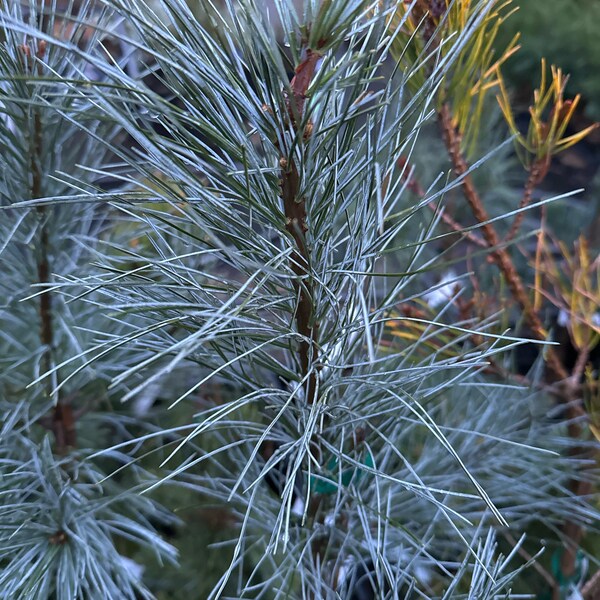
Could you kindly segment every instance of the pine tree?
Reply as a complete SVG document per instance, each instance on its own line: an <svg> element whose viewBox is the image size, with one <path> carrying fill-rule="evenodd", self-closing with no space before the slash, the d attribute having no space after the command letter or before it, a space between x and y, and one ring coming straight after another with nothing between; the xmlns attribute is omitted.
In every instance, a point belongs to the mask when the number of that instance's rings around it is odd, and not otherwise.
<svg viewBox="0 0 600 600"><path fill-rule="evenodd" d="M147 588L124 556L145 556L123 539L172 561L176 553L154 529L174 519L150 497L167 489L224 507L236 530L229 561L208 597L336 599L521 597L532 590L528 574L544 543L567 520L582 528L598 518L596 507L569 487L570 481L596 477L591 469L579 474L581 445L562 421L546 418L550 398L542 386L523 387L489 369L524 339L498 329L504 315L467 316L456 310L466 275L428 286L426 276L443 262L434 249L457 232L439 233L443 214L429 209L471 176L470 166L418 193L410 166L415 142L434 113L442 116L450 104L459 116L443 133L468 135L469 87L451 83L475 73L464 52L475 53L498 1L465 2L403 2L306 0L299 11L291 0L277 0L270 12L257 0L227 0L219 10L205 0L200 21L182 0L162 0L154 9L141 0L112 0L65 7L15 4L3 9L0 102L2 233L2 396L0 587L7 598L131 598L161 593L160 574L146 572ZM454 10L465 9L466 21L442 38ZM152 421L147 404L160 399L169 409ZM219 398L207 399L211 384L226 390ZM181 573L180 588L196 585ZM483 108L469 103L475 121ZM99 423L115 435L98 435Z"/></svg>
<svg viewBox="0 0 600 600"><path fill-rule="evenodd" d="M0 49L0 136L2 140L0 198L3 213L0 226L2 277L1 289L0 384L2 420L0 474L0 589L2 598L134 598L145 589L115 545L117 540L131 540L155 549L158 556L174 561L174 550L155 533L147 518L164 512L138 493L146 477L140 468L138 486L121 488L114 479L105 479L121 458L116 454L104 464L87 460L89 442L110 445L110 437L91 433L100 423L110 427L112 415L101 416L108 401L107 388L115 365L98 360L90 367L81 359L72 360L92 345L91 330L100 327L98 311L90 304L55 291L61 280L93 274L89 266L94 246L107 227L107 211L101 204L77 201L73 195L73 182L80 181L86 194L98 189L94 168L104 164L107 151L103 141L115 140L119 129L89 102L69 91L69 81L81 79L89 63L82 57L50 41L49 32L68 34L71 42L84 39L83 25L66 24L50 13L37 12L35 3L23 8L18 3L10 5L2 15L3 40ZM66 202L53 205L46 200L64 198ZM28 34L29 27L40 27L37 33ZM95 45L96 34L84 43Z"/></svg>

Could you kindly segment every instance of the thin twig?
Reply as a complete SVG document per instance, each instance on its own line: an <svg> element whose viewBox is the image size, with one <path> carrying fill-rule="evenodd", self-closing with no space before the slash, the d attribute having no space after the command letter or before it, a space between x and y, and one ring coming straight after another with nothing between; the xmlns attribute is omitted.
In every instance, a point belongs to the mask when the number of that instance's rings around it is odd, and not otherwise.
<svg viewBox="0 0 600 600"><path fill-rule="evenodd" d="M481 224L482 234L491 252L492 260L497 264L505 279L512 295L519 305L536 339L544 342L547 338L547 333L538 315L535 311L515 266L506 249L502 247L500 238L490 219L468 171L469 167L462 153L461 146L461 137L454 126L449 105L445 102L441 108L438 115L444 141L448 150L457 177L460 177L465 197L477 221ZM546 360L548 365L556 379L561 380L566 379L569 375L556 354L552 348L548 348Z"/></svg>
<svg viewBox="0 0 600 600"><path fill-rule="evenodd" d="M427 206L436 214L440 214L441 219L449 228L462 236L468 241L481 248L487 248L486 242L470 231L465 231L464 227L450 216L447 212L438 210L438 206L433 202L429 202ZM414 167L409 167L407 158L403 156L397 160L398 167L402 169L401 176L401 180L406 184L407 188L411 191L420 199L424 199L426 194L424 189L414 174Z"/></svg>
<svg viewBox="0 0 600 600"><path fill-rule="evenodd" d="M556 586L556 582L554 578L551 573L544 568L537 560L532 563L534 569L540 574L549 585L553 588ZM524 548L520 547L517 550L518 554L522 556L525 560L529 562L533 560L533 558ZM506 540L516 549L518 543L512 535L508 532L504 532L503 534Z"/></svg>
<svg viewBox="0 0 600 600"><path fill-rule="evenodd" d="M531 167L529 171L529 175L525 184L523 195L519 204L519 211L516 215L514 221L507 234L504 241L505 244L513 240L518 232L524 219L526 207L530 205L535 188L541 181L547 172L549 167L550 159L548 154L548 157L536 160Z"/></svg>
<svg viewBox="0 0 600 600"><path fill-rule="evenodd" d="M437 206L433 202L428 204L428 207L436 213L440 214L442 220L449 228L464 237L468 241L481 248L488 248L487 243L481 238L469 231L466 231L463 226L456 221L449 215L443 211L439 213Z"/></svg>
<svg viewBox="0 0 600 600"><path fill-rule="evenodd" d="M579 382L583 376L585 368L588 363L590 355L590 348L588 344L582 348L578 354L576 362L572 372L572 377L574 380L574 382Z"/></svg>

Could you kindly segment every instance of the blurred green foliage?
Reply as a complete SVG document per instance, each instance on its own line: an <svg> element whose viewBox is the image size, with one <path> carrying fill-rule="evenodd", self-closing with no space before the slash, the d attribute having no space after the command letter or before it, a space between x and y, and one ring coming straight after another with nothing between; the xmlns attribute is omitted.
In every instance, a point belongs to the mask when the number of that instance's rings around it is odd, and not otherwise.
<svg viewBox="0 0 600 600"><path fill-rule="evenodd" d="M516 3L520 8L506 23L500 32L497 42L497 49L503 49L517 32L521 32L520 42L521 50L502 69L512 87L524 87L524 97L530 97L529 89L535 87L539 79L540 60L543 55L549 64L555 64L571 75L567 88L568 95L582 94L588 117L595 119L600 119L600 37L597 32L600 21L600 3L596 0L547 0L543 2L532 0L523 0Z"/></svg>

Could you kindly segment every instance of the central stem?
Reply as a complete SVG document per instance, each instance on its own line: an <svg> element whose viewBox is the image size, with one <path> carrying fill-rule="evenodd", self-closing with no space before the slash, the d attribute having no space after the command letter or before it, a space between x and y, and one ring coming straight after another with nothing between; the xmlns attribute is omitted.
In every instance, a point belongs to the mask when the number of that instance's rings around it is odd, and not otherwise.
<svg viewBox="0 0 600 600"><path fill-rule="evenodd" d="M317 371L310 366L318 337L319 325L314 319L314 288L311 275L310 254L306 239L306 235L308 231L306 199L300 193L300 175L292 152L289 156L280 158L281 174L281 192L286 220L286 229L293 238L295 245L291 258L291 268L295 276L294 287L297 297L296 316L296 326L301 339L298 346L299 361L305 383L305 396L307 404L313 404L316 396L317 388ZM288 118L297 136L303 140L311 135L311 124L302 125L307 90L315 72L320 55L308 49L305 58L296 69L295 74L290 83L291 94L287 99L287 108Z"/></svg>

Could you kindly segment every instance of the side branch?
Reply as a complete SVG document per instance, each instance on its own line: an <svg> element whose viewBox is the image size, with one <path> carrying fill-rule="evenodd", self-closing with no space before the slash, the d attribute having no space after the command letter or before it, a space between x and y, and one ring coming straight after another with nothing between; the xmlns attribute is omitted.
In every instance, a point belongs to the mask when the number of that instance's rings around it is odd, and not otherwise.
<svg viewBox="0 0 600 600"><path fill-rule="evenodd" d="M42 358L42 370L46 372L50 371L52 364L51 360L53 340L52 313L52 297L50 291L46 291L39 296L40 336L41 343L44 347ZM31 190L31 199L42 198L42 181L41 158L43 150L42 141L42 125L39 113L36 109L33 119L33 142L30 152ZM48 227L46 221L46 208L38 205L37 210L40 220L39 256L37 262L37 282L46 287L50 282L49 249L49 240ZM46 387L47 396L51 395L52 387L51 380L47 380Z"/></svg>
<svg viewBox="0 0 600 600"><path fill-rule="evenodd" d="M516 215L513 223L505 239L505 243L509 242L514 239L522 224L525 214L524 210L531 202L535 188L544 178L548 170L550 163L550 154L545 157L534 162L529 171L529 175L524 188L524 192L519 205L520 212Z"/></svg>
<svg viewBox="0 0 600 600"><path fill-rule="evenodd" d="M501 242L497 231L489 221L488 214L468 172L468 166L461 150L461 138L453 124L451 111L448 104L443 104L438 114L438 118L444 141L457 176L462 178L462 185L465 197L476 220L480 223L484 239L491 250L491 258L497 265L504 277L514 299L520 306L524 316L532 331L534 337L541 341L545 341L546 335L542 322L526 291L522 281L507 250L499 246ZM552 347L547 349L546 360L550 376L561 383L559 390L559 397L566 406L568 436L575 440L581 436L581 426L577 419L586 415L579 398L579 386L575 374L570 375ZM569 577L575 570L577 551L585 532L581 525L569 519L563 524L563 532L567 541L561 563L561 571ZM532 166L521 204L524 208L529 203L533 189L548 167L544 160ZM571 490L578 497L589 495L592 488L590 483L584 479L573 479L570 483ZM518 231L521 220L517 218L511 228L508 239ZM572 451L574 456L585 454L585 449L576 446ZM558 594L558 583L553 586L553 596Z"/></svg>
<svg viewBox="0 0 600 600"><path fill-rule="evenodd" d="M501 240L494 226L489 222L490 218L476 189L472 179L468 172L468 165L461 151L461 138L453 123L450 107L445 102L439 111L438 117L444 141L448 150L456 175L462 178L462 185L465 197L475 218L481 225L483 237L490 248L494 248L491 253L491 257L501 271L514 298L520 306L527 321L536 339L544 342L547 337L544 327L530 300L522 281L506 249L501 247ZM554 351L549 347L547 354L547 362L556 380L562 380L567 379L569 375Z"/></svg>

